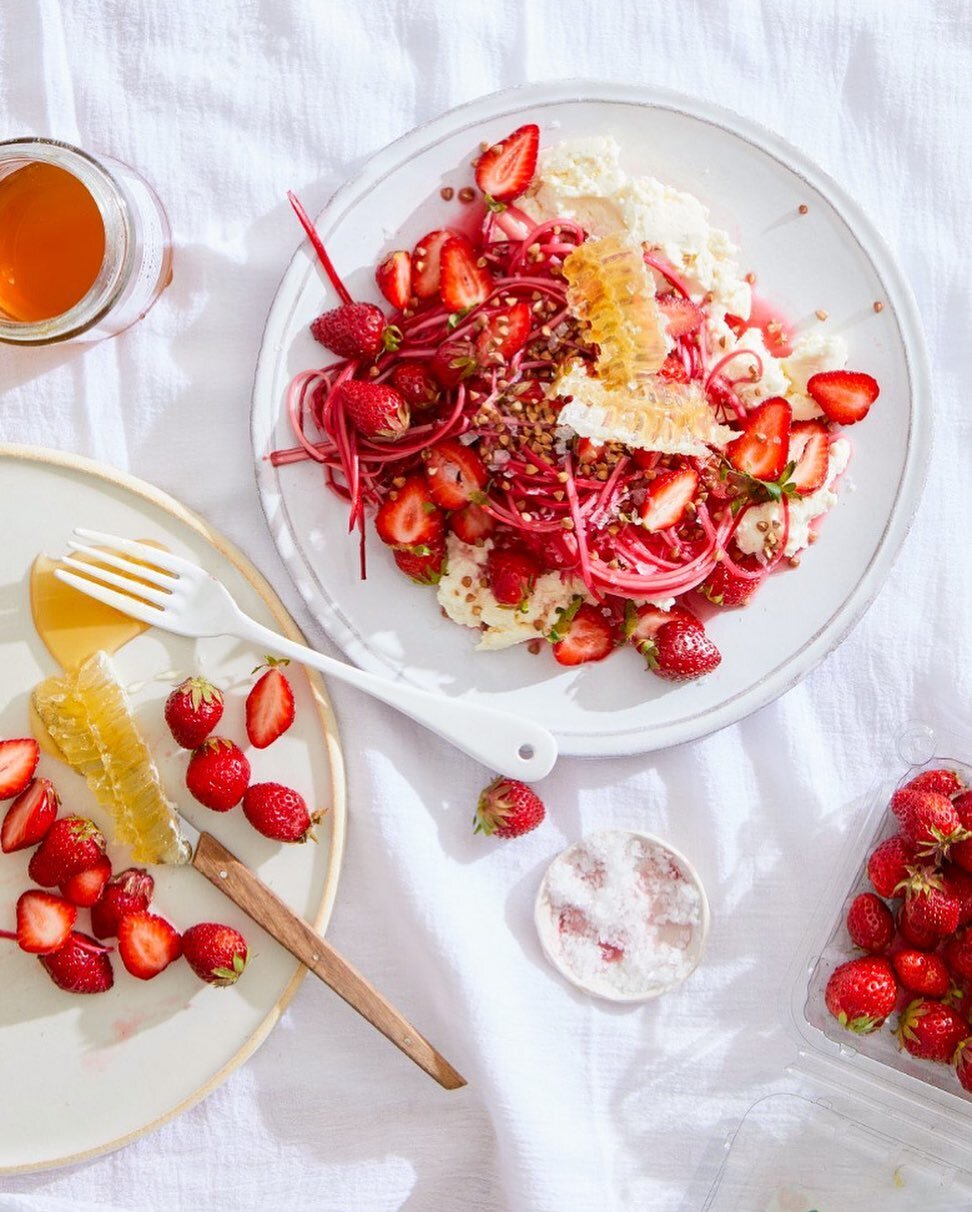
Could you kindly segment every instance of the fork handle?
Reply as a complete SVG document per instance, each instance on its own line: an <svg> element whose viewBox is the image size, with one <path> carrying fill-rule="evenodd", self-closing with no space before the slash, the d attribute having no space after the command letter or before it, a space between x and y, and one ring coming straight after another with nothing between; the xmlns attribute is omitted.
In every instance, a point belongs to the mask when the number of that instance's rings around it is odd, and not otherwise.
<svg viewBox="0 0 972 1212"><path fill-rule="evenodd" d="M441 1054L351 965L247 867L210 834L201 832L191 864L230 899L430 1076L446 1089L456 1089L466 1085L465 1080Z"/></svg>
<svg viewBox="0 0 972 1212"><path fill-rule="evenodd" d="M331 658L281 636L240 612L239 637L252 641L266 650L310 666L331 677L356 687L405 714L492 770L503 775L527 781L539 780L550 772L557 758L557 744L552 734L541 725L512 713L422 690L401 681L392 681Z"/></svg>

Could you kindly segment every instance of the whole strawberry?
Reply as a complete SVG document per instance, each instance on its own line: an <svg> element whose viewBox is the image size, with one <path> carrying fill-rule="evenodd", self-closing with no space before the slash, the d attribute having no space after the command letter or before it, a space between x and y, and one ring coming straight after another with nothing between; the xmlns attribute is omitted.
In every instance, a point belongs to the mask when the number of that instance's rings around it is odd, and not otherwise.
<svg viewBox="0 0 972 1212"><path fill-rule="evenodd" d="M933 875L921 875L919 883L909 890L903 908L910 929L920 936L931 934L941 938L951 934L958 928L960 908L958 899L942 887L940 878Z"/></svg>
<svg viewBox="0 0 972 1212"><path fill-rule="evenodd" d="M295 717L295 701L291 686L281 667L287 665L288 661L267 657L265 663L269 666L248 694L245 705L245 722L248 739L257 748L266 748L291 726Z"/></svg>
<svg viewBox="0 0 972 1212"><path fill-rule="evenodd" d="M67 941L60 949L50 954L39 956L39 961L55 984L64 991L79 994L93 994L108 991L113 985L113 971L106 949L88 936L78 932L72 932Z"/></svg>
<svg viewBox="0 0 972 1212"><path fill-rule="evenodd" d="M897 986L894 970L885 958L868 956L849 961L839 966L831 975L826 986L825 999L828 1010L844 1027L858 1034L867 1034L879 1027L894 1009L897 997Z"/></svg>
<svg viewBox="0 0 972 1212"><path fill-rule="evenodd" d="M939 955L912 948L908 948L895 953L892 957L892 962L900 984L908 991L932 998L944 998L951 988L951 978L945 962Z"/></svg>
<svg viewBox="0 0 972 1212"><path fill-rule="evenodd" d="M948 797L952 797L962 790L964 785L955 771L946 769L936 769L921 773L906 784L903 790L926 791L932 791Z"/></svg>
<svg viewBox="0 0 972 1212"><path fill-rule="evenodd" d="M862 893L856 897L850 907L847 918L847 928L852 941L863 950L873 954L877 954L886 951L894 938L894 919L887 905L873 893Z"/></svg>
<svg viewBox="0 0 972 1212"><path fill-rule="evenodd" d="M250 763L237 745L227 739L219 737L211 737L193 752L186 771L186 785L191 794L202 804L216 811L226 812L240 802L249 782L250 774Z"/></svg>
<svg viewBox="0 0 972 1212"><path fill-rule="evenodd" d="M690 680L712 672L721 662L721 655L718 649L699 627L682 619L676 619L660 627L653 640L653 652L645 653L650 668L660 677L673 681Z"/></svg>
<svg viewBox="0 0 972 1212"><path fill-rule="evenodd" d="M958 1080L966 1091L972 1092L972 1038L966 1038L958 1043L953 1059Z"/></svg>
<svg viewBox="0 0 972 1212"><path fill-rule="evenodd" d="M404 362L395 367L390 376L390 383L401 395L411 410L424 411L434 408L441 400L441 389L437 381L420 362Z"/></svg>
<svg viewBox="0 0 972 1212"><path fill-rule="evenodd" d="M295 843L305 842L314 822L307 808L305 800L295 791L278 783L269 782L256 784L248 788L243 798L243 812L250 824L262 835L276 841Z"/></svg>
<svg viewBox="0 0 972 1212"><path fill-rule="evenodd" d="M313 337L332 352L343 358L373 360L383 349L396 347L395 333L390 329L386 338L386 320L380 309L373 304L352 302L343 304L320 315L311 323L310 328Z"/></svg>
<svg viewBox="0 0 972 1212"><path fill-rule="evenodd" d="M240 932L228 926L216 923L200 923L189 928L182 936L183 955L196 975L202 980L210 984L221 987L234 984L245 969L248 956L248 947L245 939Z"/></svg>
<svg viewBox="0 0 972 1212"><path fill-rule="evenodd" d="M915 843L920 853L937 856L947 856L952 843L963 839L964 835L957 811L950 800L935 791L911 791L898 792L898 811L901 822L901 832L906 839Z"/></svg>
<svg viewBox="0 0 972 1212"><path fill-rule="evenodd" d="M944 959L953 975L962 982L972 982L972 928L966 927L956 932L946 943L944 949Z"/></svg>
<svg viewBox="0 0 972 1212"><path fill-rule="evenodd" d="M177 744L186 749L195 749L206 739L217 725L223 714L223 696L220 690L203 677L189 677L167 697L164 710L164 717Z"/></svg>
<svg viewBox="0 0 972 1212"><path fill-rule="evenodd" d="M897 834L880 843L869 857L867 866L868 876L876 892L882 897L891 898L902 895L904 891L898 888L908 877L910 866L916 862L917 850L913 843Z"/></svg>
<svg viewBox="0 0 972 1212"><path fill-rule="evenodd" d="M949 856L953 862L967 871L972 872L972 837L952 843L950 849ZM972 792L965 792L955 798L952 802L961 827L972 834Z"/></svg>
<svg viewBox="0 0 972 1212"><path fill-rule="evenodd" d="M355 380L347 380L334 389L332 398L335 411L343 413L357 432L365 438L393 442L401 438L408 429L410 422L410 411L407 402L399 392L387 384Z"/></svg>
<svg viewBox="0 0 972 1212"><path fill-rule="evenodd" d="M49 829L41 844L32 856L28 868L28 874L35 883L48 887L62 884L75 874L92 866L104 855L106 844L103 834L91 820L77 816L56 819Z"/></svg>
<svg viewBox="0 0 972 1212"><path fill-rule="evenodd" d="M972 921L972 874L953 862L944 863L941 873L942 877L943 887L959 901L959 925L964 926Z"/></svg>
<svg viewBox="0 0 972 1212"><path fill-rule="evenodd" d="M899 1045L916 1058L946 1063L951 1061L959 1044L969 1034L969 1026L956 1010L942 1002L919 997L911 1002L901 1016L896 1033L899 1040Z"/></svg>
<svg viewBox="0 0 972 1212"><path fill-rule="evenodd" d="M512 838L521 836L539 826L545 816L544 804L532 789L519 781L499 776L484 789L480 796L474 820L474 832L502 838Z"/></svg>
<svg viewBox="0 0 972 1212"><path fill-rule="evenodd" d="M139 868L129 868L110 879L104 890L100 899L91 909L92 931L100 939L117 936L120 919L125 915L143 912L148 909L154 889L154 879L146 870Z"/></svg>
<svg viewBox="0 0 972 1212"><path fill-rule="evenodd" d="M933 950L941 943L941 936L933 931L923 928L918 928L911 919L907 900L898 910L897 919L897 925L899 933L903 941L913 948L925 951Z"/></svg>

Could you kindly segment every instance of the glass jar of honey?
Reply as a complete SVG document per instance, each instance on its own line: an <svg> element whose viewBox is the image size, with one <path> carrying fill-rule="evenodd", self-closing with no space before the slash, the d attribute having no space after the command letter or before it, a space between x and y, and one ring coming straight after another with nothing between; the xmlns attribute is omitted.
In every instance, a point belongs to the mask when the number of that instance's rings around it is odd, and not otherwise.
<svg viewBox="0 0 972 1212"><path fill-rule="evenodd" d="M34 138L0 141L0 342L31 345L70 341L94 341L118 334L145 314L171 279L171 240L165 212L151 187L130 167L105 156L97 160L73 146L53 140Z"/></svg>

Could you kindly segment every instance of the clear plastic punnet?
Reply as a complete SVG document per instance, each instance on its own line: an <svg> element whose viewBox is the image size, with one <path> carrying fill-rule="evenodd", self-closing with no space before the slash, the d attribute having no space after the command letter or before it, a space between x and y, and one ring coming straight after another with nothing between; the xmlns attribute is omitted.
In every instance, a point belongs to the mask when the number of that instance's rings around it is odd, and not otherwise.
<svg viewBox="0 0 972 1212"><path fill-rule="evenodd" d="M870 890L865 863L876 844L897 830L887 804L894 790L922 770L945 767L956 770L972 787L972 741L916 724L897 737L896 752L867 795L858 828L847 837L846 862L839 867L810 924L782 993L781 1014L797 1048L788 1070L792 1091L769 1095L755 1104L726 1142L726 1155L703 1212L911 1212L972 1212L972 1095L962 1090L951 1066L916 1060L900 1050L888 1027L860 1037L843 1029L826 1009L823 990L834 967L857 954L844 929L847 906L860 891Z"/></svg>

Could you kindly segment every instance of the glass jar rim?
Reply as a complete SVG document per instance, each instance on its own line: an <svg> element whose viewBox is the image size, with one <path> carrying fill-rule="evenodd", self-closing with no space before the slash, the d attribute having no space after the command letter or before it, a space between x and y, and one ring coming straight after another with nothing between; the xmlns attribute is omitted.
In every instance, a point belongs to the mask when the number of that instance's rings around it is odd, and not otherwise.
<svg viewBox="0 0 972 1212"><path fill-rule="evenodd" d="M31 136L0 141L0 166L12 162L53 164L68 171L85 186L99 210L105 228L105 252L98 274L88 291L69 309L53 317L38 321L16 321L0 312L0 342L29 345L40 345L68 340L81 334L101 321L116 303L129 281L134 263L134 228L131 209L121 185L105 166L88 153L66 142L48 138Z"/></svg>

